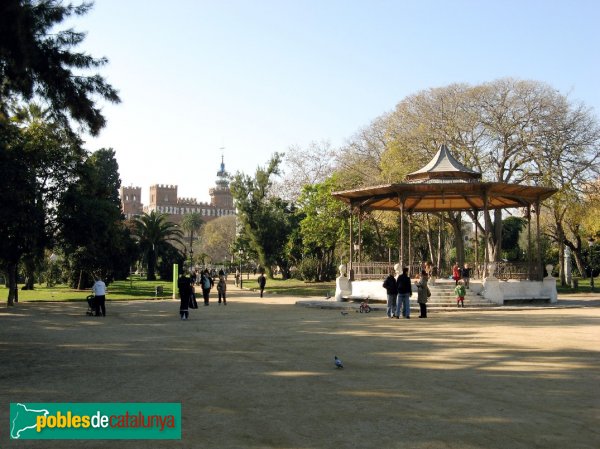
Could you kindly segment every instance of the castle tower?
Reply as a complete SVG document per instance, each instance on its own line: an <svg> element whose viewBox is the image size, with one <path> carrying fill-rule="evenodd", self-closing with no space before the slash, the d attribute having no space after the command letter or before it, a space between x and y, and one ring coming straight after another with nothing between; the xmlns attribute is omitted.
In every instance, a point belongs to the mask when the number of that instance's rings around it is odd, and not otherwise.
<svg viewBox="0 0 600 449"><path fill-rule="evenodd" d="M150 196L148 208L148 212L155 211L168 214L175 213L175 209L177 206L177 185L163 185L156 184L150 186Z"/></svg>
<svg viewBox="0 0 600 449"><path fill-rule="evenodd" d="M209 192L211 199L211 205L216 208L225 210L229 209L233 209L233 197L232 197L229 185L229 173L225 170L224 157L222 155L222 161L220 165L220 169L217 173L216 187L210 189Z"/></svg>
<svg viewBox="0 0 600 449"><path fill-rule="evenodd" d="M120 195L123 215L124 213L126 220L142 214L143 213L143 209L141 201L141 187L135 187L132 186L128 187L120 187Z"/></svg>

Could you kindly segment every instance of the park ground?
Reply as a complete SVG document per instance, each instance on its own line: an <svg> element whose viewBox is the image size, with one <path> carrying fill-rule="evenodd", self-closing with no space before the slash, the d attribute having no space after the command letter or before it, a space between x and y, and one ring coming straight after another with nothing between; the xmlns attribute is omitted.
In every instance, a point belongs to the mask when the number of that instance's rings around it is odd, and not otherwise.
<svg viewBox="0 0 600 449"><path fill-rule="evenodd" d="M0 306L0 423L0 448L301 448L513 448L600 448L600 296L582 295L559 299L559 307L529 307L468 311L431 311L429 319L391 320L380 310L366 315L335 308L303 307L295 304L301 298L267 294L263 300L254 292L231 289L227 307L215 304L192 311L190 321L179 321L177 300L108 301L106 318L86 316L83 302L23 302L14 307ZM182 402L182 440L171 441L30 441L8 440L10 402ZM343 360L345 367L337 370L332 362L335 354Z"/></svg>

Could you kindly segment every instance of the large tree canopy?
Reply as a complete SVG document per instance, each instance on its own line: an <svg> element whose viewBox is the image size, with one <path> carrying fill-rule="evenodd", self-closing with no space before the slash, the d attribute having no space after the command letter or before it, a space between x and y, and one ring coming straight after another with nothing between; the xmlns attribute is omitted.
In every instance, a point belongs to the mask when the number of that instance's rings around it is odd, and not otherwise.
<svg viewBox="0 0 600 449"><path fill-rule="evenodd" d="M85 126L90 133L95 135L104 127L106 121L100 109L95 103L96 97L115 103L120 102L117 91L98 74L88 74L89 70L98 68L108 63L106 58L98 59L84 53L72 50L85 39L85 34L70 29L56 32L55 27L71 16L79 16L88 12L93 3L83 3L79 5L67 4L59 0L1 0L0 5L0 112L6 115L8 104L15 99L30 100L37 97L47 102L55 116L65 120L70 118Z"/></svg>
<svg viewBox="0 0 600 449"><path fill-rule="evenodd" d="M78 169L79 179L71 186L62 199L59 211L59 219L61 226L60 238L70 275L70 281L73 287L85 288L92 279L92 274L98 274L109 280L116 275L126 274L135 257L135 247L127 229L124 225L119 196L120 179L114 149L102 149L90 155Z"/></svg>
<svg viewBox="0 0 600 449"><path fill-rule="evenodd" d="M266 168L258 167L254 178L248 176L241 173L236 174L231 184L231 191L237 207L240 222L239 231L249 240L252 250L258 254L259 262L265 269L268 275L272 278L272 269L278 265L285 277L289 277L289 260L285 254L285 246L294 226L294 215L293 210L288 203L269 194L273 181L272 177L279 174L279 166L282 155L276 152Z"/></svg>
<svg viewBox="0 0 600 449"><path fill-rule="evenodd" d="M454 84L449 86L421 91L402 100L392 113L385 114L352 139L345 148L344 162L340 167L348 178L359 178L358 185L370 185L386 182L402 182L408 173L421 167L429 161L442 143L447 143L456 157L467 166L482 172L484 180L556 187L577 193L578 188L598 176L600 155L600 134L597 120L590 110L579 104L574 104L566 97L545 83L506 78L479 85ZM492 258L499 258L502 238L502 212L498 210L490 212L485 218L492 226L490 254ZM460 230L459 216L448 216L453 228ZM366 172L366 168L379 164L380 173L373 169ZM564 216L556 207L556 220ZM353 164L346 163L354 160L361 162ZM564 232L557 238L564 240Z"/></svg>

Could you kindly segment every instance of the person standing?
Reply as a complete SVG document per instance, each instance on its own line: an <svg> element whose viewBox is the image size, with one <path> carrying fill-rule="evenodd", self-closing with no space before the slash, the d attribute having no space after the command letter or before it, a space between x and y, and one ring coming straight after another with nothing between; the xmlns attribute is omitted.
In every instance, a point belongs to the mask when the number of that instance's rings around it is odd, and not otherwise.
<svg viewBox="0 0 600 449"><path fill-rule="evenodd" d="M218 303L221 304L221 300L222 300L224 305L227 305L226 298L226 285L225 274L223 270L220 270L218 279L219 279L217 284L218 298Z"/></svg>
<svg viewBox="0 0 600 449"><path fill-rule="evenodd" d="M260 293L260 297L262 298L266 283L266 278L264 274L264 271L261 271L260 275L257 280L259 285Z"/></svg>
<svg viewBox="0 0 600 449"><path fill-rule="evenodd" d="M178 280L178 287L180 298L180 316L181 320L187 320L189 316L189 311L190 299L192 294L192 290L191 279L184 275L183 273Z"/></svg>
<svg viewBox="0 0 600 449"><path fill-rule="evenodd" d="M202 274L201 279L201 285L204 301L204 306L209 306L209 296L211 288L214 286L214 282L209 273L208 269L205 269Z"/></svg>
<svg viewBox="0 0 600 449"><path fill-rule="evenodd" d="M390 271L389 276L384 280L383 286L386 290L387 294L387 318L393 318L396 314L396 307L398 291L397 286L396 280L394 276L394 272Z"/></svg>
<svg viewBox="0 0 600 449"><path fill-rule="evenodd" d="M458 285L458 281L460 280L461 276L460 269L457 261L453 266L452 269L452 279L456 280L455 281L455 285Z"/></svg>
<svg viewBox="0 0 600 449"><path fill-rule="evenodd" d="M468 263L465 263L461 273L462 275L462 279L464 283L465 288L467 289L469 288L470 274L471 270Z"/></svg>
<svg viewBox="0 0 600 449"><path fill-rule="evenodd" d="M398 294L397 301L395 318L399 318L401 312L404 318L410 319L410 296L412 296L412 289L410 277L408 275L408 267L402 267L402 274L399 275L397 279L397 286Z"/></svg>
<svg viewBox="0 0 600 449"><path fill-rule="evenodd" d="M99 275L96 279L92 289L94 296L95 316L106 316L105 300L106 290L106 286Z"/></svg>
<svg viewBox="0 0 600 449"><path fill-rule="evenodd" d="M457 302L457 307L461 307L464 308L464 298L466 294L466 290L464 285L462 281L459 281L458 285L455 288L454 292L456 296Z"/></svg>
<svg viewBox="0 0 600 449"><path fill-rule="evenodd" d="M417 287L417 300L419 304L420 309L420 313L419 318L427 318L427 304L430 293L428 285L428 278L426 270L422 270L420 278L416 285Z"/></svg>

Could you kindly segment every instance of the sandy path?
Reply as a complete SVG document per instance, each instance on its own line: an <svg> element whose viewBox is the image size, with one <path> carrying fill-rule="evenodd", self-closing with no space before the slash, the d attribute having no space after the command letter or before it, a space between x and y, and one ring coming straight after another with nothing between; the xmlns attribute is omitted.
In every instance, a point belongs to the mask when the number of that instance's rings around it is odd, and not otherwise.
<svg viewBox="0 0 600 449"><path fill-rule="evenodd" d="M23 303L12 309L0 308L0 373L2 406L0 410L0 447L8 448L336 448L600 448L600 307L506 311L431 313L430 319L388 320L382 312L359 314L294 306L294 298L267 296L264 300L232 290L227 308L216 304L193 311L191 321L179 321L177 301L142 301L107 304L107 318L86 317L83 303ZM182 402L183 436L181 441L14 441L7 438L9 402L164 402ZM334 369L333 359L335 353L346 363L343 370Z"/></svg>

